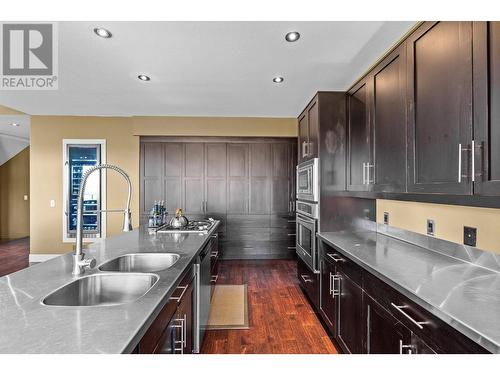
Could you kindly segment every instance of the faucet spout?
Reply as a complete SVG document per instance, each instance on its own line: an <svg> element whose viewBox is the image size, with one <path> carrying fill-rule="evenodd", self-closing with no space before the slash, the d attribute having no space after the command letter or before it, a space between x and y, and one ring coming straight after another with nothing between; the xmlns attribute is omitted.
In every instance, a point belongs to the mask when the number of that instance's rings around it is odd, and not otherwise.
<svg viewBox="0 0 500 375"><path fill-rule="evenodd" d="M122 210L110 210L108 211L121 212L125 213L124 214L123 232L127 232L132 230L131 213L130 207L131 197L131 190L132 190L130 178L126 172L117 166L109 164L102 164L92 167L86 171L82 178L78 197L77 208L77 222L76 243L72 274L75 275L82 275L87 267L94 268L96 263L94 258L85 259L85 255L82 250L83 244L83 202L86 185L89 176L97 170L108 169L114 170L123 176L128 185L128 195L126 208ZM107 210L101 210L104 212Z"/></svg>

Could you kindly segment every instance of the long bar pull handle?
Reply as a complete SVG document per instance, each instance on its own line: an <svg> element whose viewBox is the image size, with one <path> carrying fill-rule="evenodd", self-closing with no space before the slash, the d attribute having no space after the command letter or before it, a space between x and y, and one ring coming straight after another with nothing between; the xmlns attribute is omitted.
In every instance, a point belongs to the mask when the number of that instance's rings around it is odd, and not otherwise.
<svg viewBox="0 0 500 375"><path fill-rule="evenodd" d="M336 254L328 253L327 254L328 258L329 257L337 263L338 262L343 262L344 260L344 259Z"/></svg>
<svg viewBox="0 0 500 375"><path fill-rule="evenodd" d="M340 290L341 276L337 274L335 275L333 275L333 280L332 287L333 285L332 291L332 295L333 297L338 296L340 296ZM335 283L337 280L338 282L338 288L336 288Z"/></svg>
<svg viewBox="0 0 500 375"><path fill-rule="evenodd" d="M404 305L397 305L391 302L391 305L404 316L411 322L417 326L417 327L421 329L425 328L422 326L429 323L428 322L422 321L417 321L402 309L408 307Z"/></svg>
<svg viewBox="0 0 500 375"><path fill-rule="evenodd" d="M363 163L362 178L362 184L365 185L366 183L366 163Z"/></svg>
<svg viewBox="0 0 500 375"><path fill-rule="evenodd" d="M472 182L475 182L475 140L472 140L471 149L471 156L472 174L471 176Z"/></svg>
<svg viewBox="0 0 500 375"><path fill-rule="evenodd" d="M330 271L329 276L329 295L332 295L333 297L333 284L334 276Z"/></svg>
<svg viewBox="0 0 500 375"><path fill-rule="evenodd" d="M458 183L461 183L462 181L462 145L463 144L459 143L458 148L459 148L458 153L459 151L458 166Z"/></svg>

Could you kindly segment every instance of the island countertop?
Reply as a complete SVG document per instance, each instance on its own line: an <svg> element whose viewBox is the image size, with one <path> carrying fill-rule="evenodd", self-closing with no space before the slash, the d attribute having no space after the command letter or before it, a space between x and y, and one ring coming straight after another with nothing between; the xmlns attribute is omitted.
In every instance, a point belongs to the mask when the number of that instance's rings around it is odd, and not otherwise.
<svg viewBox="0 0 500 375"><path fill-rule="evenodd" d="M444 321L466 336L493 353L500 353L500 273L492 270L373 231L346 231L344 232L331 232L317 234L323 241L331 245L347 257Z"/></svg>
<svg viewBox="0 0 500 375"><path fill-rule="evenodd" d="M135 301L119 305L105 306L62 307L44 305L41 301L50 293L75 279L72 275L72 253L68 253L0 278L0 353L127 353L133 350L162 308L168 301L186 268L192 263L217 229L219 221L206 233L164 233L150 234L147 228L143 227L105 239L84 250L87 255L96 258L97 266L109 260L128 253L175 253L180 255L179 260L169 269L154 273L159 276L159 280L146 294ZM100 271L96 268L87 271L83 276L106 272Z"/></svg>

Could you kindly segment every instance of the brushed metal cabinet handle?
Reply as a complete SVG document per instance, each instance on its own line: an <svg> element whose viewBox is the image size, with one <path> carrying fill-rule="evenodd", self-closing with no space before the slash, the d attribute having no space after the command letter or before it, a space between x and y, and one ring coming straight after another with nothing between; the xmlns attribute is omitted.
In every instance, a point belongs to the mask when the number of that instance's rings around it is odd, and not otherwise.
<svg viewBox="0 0 500 375"><path fill-rule="evenodd" d="M301 275L301 277L304 281L304 282L308 283L308 282L312 283L313 281L308 278L307 275Z"/></svg>
<svg viewBox="0 0 500 375"><path fill-rule="evenodd" d="M332 253L327 253L328 258L329 257L337 263L338 262L343 262L344 260L344 259L336 254Z"/></svg>
<svg viewBox="0 0 500 375"><path fill-rule="evenodd" d="M391 306L392 306L404 316L411 322L417 326L417 327L421 329L425 328L422 326L429 323L425 321L418 321L413 318L407 313L402 309L407 308L407 306L403 305L397 305L391 302Z"/></svg>

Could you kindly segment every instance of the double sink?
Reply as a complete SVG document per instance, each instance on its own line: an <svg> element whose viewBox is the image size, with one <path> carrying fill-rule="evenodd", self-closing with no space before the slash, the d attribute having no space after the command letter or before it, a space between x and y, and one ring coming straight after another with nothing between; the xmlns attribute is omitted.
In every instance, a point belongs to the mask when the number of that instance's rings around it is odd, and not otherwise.
<svg viewBox="0 0 500 375"><path fill-rule="evenodd" d="M108 273L99 273L81 277L69 283L54 291L42 300L43 304L50 306L97 306L122 304L134 301L146 294L155 284L160 277L153 273L163 271L173 266L180 258L179 254L167 253L135 253L133 254L126 254L110 260L100 265L97 269Z"/></svg>

